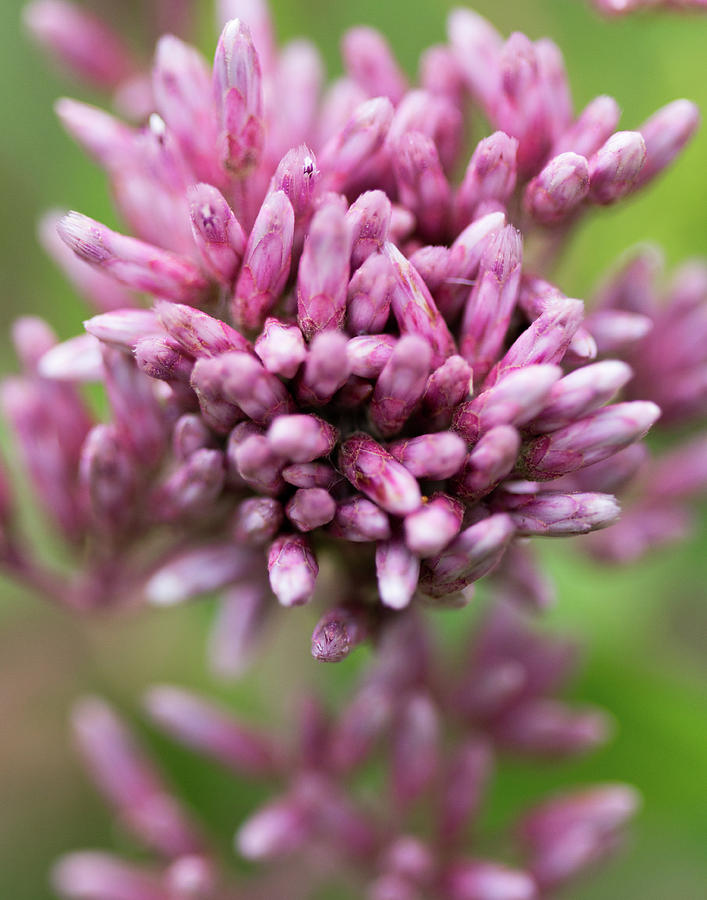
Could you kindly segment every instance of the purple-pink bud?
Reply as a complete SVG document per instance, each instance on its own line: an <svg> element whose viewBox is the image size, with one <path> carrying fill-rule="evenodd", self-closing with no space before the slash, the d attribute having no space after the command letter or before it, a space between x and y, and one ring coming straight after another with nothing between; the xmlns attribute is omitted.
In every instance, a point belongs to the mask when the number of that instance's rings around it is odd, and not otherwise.
<svg viewBox="0 0 707 900"><path fill-rule="evenodd" d="M276 453L291 462L298 463L310 462L320 457L328 455L334 447L338 439L338 431L322 419L314 415L297 414L277 417L270 426L267 436L270 443Z"/></svg>
<svg viewBox="0 0 707 900"><path fill-rule="evenodd" d="M261 360L264 366L269 372L287 379L293 378L306 357L307 353L301 330L295 325L289 325L275 318L268 318L254 345L255 352Z"/></svg>
<svg viewBox="0 0 707 900"><path fill-rule="evenodd" d="M396 442L389 447L390 452L410 472L417 478L429 478L435 480L442 480L450 477L459 471L466 455L466 446L464 440L453 432L443 431L401 440Z"/></svg>
<svg viewBox="0 0 707 900"><path fill-rule="evenodd" d="M548 397L548 403L530 425L533 432L548 432L556 430L576 420L609 402L615 395L632 377L632 371L628 365L618 360L606 360L592 365L581 367L558 381L553 386Z"/></svg>
<svg viewBox="0 0 707 900"><path fill-rule="evenodd" d="M439 240L445 236L451 199L451 189L442 169L436 146L431 138L417 131L409 131L404 133L392 148L392 163L398 187L400 202L415 215L419 229L423 236L430 240Z"/></svg>
<svg viewBox="0 0 707 900"><path fill-rule="evenodd" d="M696 132L700 121L699 110L695 104L687 100L676 100L659 110L642 125L639 130L644 139L647 153L645 164L639 174L637 186L642 186L652 179L672 162Z"/></svg>
<svg viewBox="0 0 707 900"><path fill-rule="evenodd" d="M223 388L223 383L225 376L225 365L221 357L203 358L197 361L191 373L190 384L195 393L198 400L202 415L207 425L219 434L226 434L240 421L246 417L244 411L237 405L226 398Z"/></svg>
<svg viewBox="0 0 707 900"><path fill-rule="evenodd" d="M620 508L615 498L611 494L589 493L564 493L548 491L544 493L534 494L501 494L495 507L510 514L519 535L561 536L583 534L609 526L617 520L620 513Z"/></svg>
<svg viewBox="0 0 707 900"><path fill-rule="evenodd" d="M589 195L592 201L604 206L614 202L632 191L637 183L646 160L646 144L640 132L616 132L605 142L589 160L589 172L590 184Z"/></svg>
<svg viewBox="0 0 707 900"><path fill-rule="evenodd" d="M159 301L154 305L158 319L166 331L185 353L197 358L204 357L216 357L231 351L251 352L251 345L240 333L223 321L213 317L202 311L186 305Z"/></svg>
<svg viewBox="0 0 707 900"><path fill-rule="evenodd" d="M156 606L170 606L182 603L198 595L213 592L232 584L246 576L253 566L246 551L234 544L226 543L213 543L179 553L174 556L152 575L145 586L145 596L150 603Z"/></svg>
<svg viewBox="0 0 707 900"><path fill-rule="evenodd" d="M432 365L436 367L442 364L446 358L454 352L454 341L445 322L420 275L392 242L387 242L383 248L393 267L392 310L402 334L414 333L427 340L433 350Z"/></svg>
<svg viewBox="0 0 707 900"><path fill-rule="evenodd" d="M355 488L363 493L385 510L394 515L403 516L417 509L422 502L419 486L413 475L386 450L365 434L360 434L351 437L341 445L339 453L339 469Z"/></svg>
<svg viewBox="0 0 707 900"><path fill-rule="evenodd" d="M481 860L457 863L450 868L445 876L445 891L450 900L524 900L538 900L539 896L534 878L527 872L507 867L498 863Z"/></svg>
<svg viewBox="0 0 707 900"><path fill-rule="evenodd" d="M401 538L394 537L386 541L379 541L376 546L375 557L379 596L382 603L386 606L396 610L402 609L408 606L415 592L418 580L420 568L419 559L410 551Z"/></svg>
<svg viewBox="0 0 707 900"><path fill-rule="evenodd" d="M441 726L439 712L432 698L426 693L420 691L407 697L397 715L392 738L391 789L394 800L399 807L406 808L427 789L435 777L439 766L439 750Z"/></svg>
<svg viewBox="0 0 707 900"><path fill-rule="evenodd" d="M346 347L346 356L353 374L360 377L372 379L379 376L390 359L397 342L396 338L388 334L375 334L356 337L348 341Z"/></svg>
<svg viewBox="0 0 707 900"><path fill-rule="evenodd" d="M383 254L375 253L370 255L354 273L348 286L347 297L346 323L348 332L355 335L376 334L384 329L388 320L391 302L392 270L389 260Z"/></svg>
<svg viewBox="0 0 707 900"><path fill-rule="evenodd" d="M274 747L264 738L245 728L226 711L190 692L179 688L165 685L153 687L146 694L144 704L149 716L158 727L186 745L220 762L237 773L252 776L272 775L275 765Z"/></svg>
<svg viewBox="0 0 707 900"><path fill-rule="evenodd" d="M390 201L385 193L379 189L362 193L351 205L346 215L350 229L352 241L352 254L351 258L352 270L357 269L372 254L380 251L384 244L388 240L392 210Z"/></svg>
<svg viewBox="0 0 707 900"><path fill-rule="evenodd" d="M473 220L475 210L480 203L489 200L495 200L505 204L512 195L516 185L516 158L518 141L501 131L498 131L478 143L468 165L455 199L455 220L458 227L464 227Z"/></svg>
<svg viewBox="0 0 707 900"><path fill-rule="evenodd" d="M296 383L298 399L306 405L324 406L346 382L352 371L348 356L346 339L343 334L337 331L326 331L316 335L309 346L309 353Z"/></svg>
<svg viewBox="0 0 707 900"><path fill-rule="evenodd" d="M287 197L292 205L296 223L306 220L313 206L319 181L319 172L314 152L303 143L300 147L294 147L287 152L278 165L270 184L270 192L282 191Z"/></svg>
<svg viewBox="0 0 707 900"><path fill-rule="evenodd" d="M197 184L188 189L189 206L194 240L204 265L211 276L226 286L232 286L239 271L246 245L246 236L241 226L224 197L217 188L207 184Z"/></svg>
<svg viewBox="0 0 707 900"><path fill-rule="evenodd" d="M135 63L130 52L115 32L110 29L100 20L78 5L60 0L35 0L24 9L24 23L34 38L82 80L101 90L112 89L135 72Z"/></svg>
<svg viewBox="0 0 707 900"><path fill-rule="evenodd" d="M596 153L599 149L614 132L620 118L620 110L616 101L613 97L602 95L595 98L588 104L575 121L557 139L553 147L553 156L568 152L574 152L588 159Z"/></svg>
<svg viewBox="0 0 707 900"><path fill-rule="evenodd" d="M585 321L585 325L595 341L599 352L603 354L620 353L630 349L649 334L653 330L654 322L650 317L637 313L608 309L599 309L589 315Z"/></svg>
<svg viewBox="0 0 707 900"><path fill-rule="evenodd" d="M90 900L101 897L105 900L170 900L170 891L162 884L162 878L154 870L130 864L111 854L93 851L84 851L62 856L58 863L52 868L51 881L53 889L70 900Z"/></svg>
<svg viewBox="0 0 707 900"><path fill-rule="evenodd" d="M236 439L229 442L228 459L235 464L235 469L240 478L254 490L267 495L278 495L284 486L281 472L283 465L283 461L279 455L274 452L268 440L264 435L256 433L246 434L240 439ZM251 423L244 423L232 433L232 438L236 435L239 429Z"/></svg>
<svg viewBox="0 0 707 900"><path fill-rule="evenodd" d="M433 427L440 428L446 427L450 424L454 407L468 398L471 393L473 384L473 374L470 366L461 356L452 355L430 375L421 402L421 408L427 422Z"/></svg>
<svg viewBox="0 0 707 900"><path fill-rule="evenodd" d="M270 585L280 604L287 607L305 604L312 598L319 569L315 555L305 535L285 535L275 540L268 550L268 569Z"/></svg>
<svg viewBox="0 0 707 900"><path fill-rule="evenodd" d="M461 354L471 365L475 380L483 378L488 372L501 349L515 305L520 281L522 257L522 235L512 226L506 226L489 240L484 249L476 282L467 302L461 327L460 348Z"/></svg>
<svg viewBox="0 0 707 900"><path fill-rule="evenodd" d="M123 284L135 290L148 292L176 302L198 303L203 299L207 286L207 282L192 263L187 259L134 238L117 233L92 219L75 212L71 212L62 218L57 227L61 237L79 258L104 271Z"/></svg>
<svg viewBox="0 0 707 900"><path fill-rule="evenodd" d="M237 18L226 23L218 43L213 66L213 97L220 116L221 134L219 139L220 161L226 170L241 177L252 171L259 161L263 148L265 134L263 116L263 98L262 79L259 59L248 28Z"/></svg>
<svg viewBox="0 0 707 900"><path fill-rule="evenodd" d="M98 788L115 808L132 831L148 844L169 858L196 852L200 849L200 839L173 796L168 793L158 773L136 745L124 725L107 704L96 698L87 698L78 704L73 713L74 732L82 755Z"/></svg>
<svg viewBox="0 0 707 900"><path fill-rule="evenodd" d="M354 607L342 606L330 610L319 620L312 634L311 645L312 656L319 661L330 662L338 662L349 656L353 649L364 641L369 635L368 615L363 607Z"/></svg>
<svg viewBox="0 0 707 900"><path fill-rule="evenodd" d="M511 517L505 514L496 514L480 521L465 530L439 555L425 561L421 572L420 583L421 590L430 597L440 598L461 590L490 571L500 560L515 531L515 527Z"/></svg>
<svg viewBox="0 0 707 900"><path fill-rule="evenodd" d="M274 539L279 530L284 518L282 506L279 501L269 497L251 497L241 502L236 509L233 522L233 534L236 540L252 546L263 546Z"/></svg>
<svg viewBox="0 0 707 900"><path fill-rule="evenodd" d="M93 524L99 532L109 536L121 534L132 524L136 511L135 505L138 474L136 463L120 436L118 429L110 425L97 425L88 434L82 450L80 465L80 480L88 498Z"/></svg>
<svg viewBox="0 0 707 900"><path fill-rule="evenodd" d="M204 448L197 451L183 463L159 486L150 502L152 511L157 521L170 521L184 517L195 517L202 518L208 515L211 506L221 493L225 482L224 459L222 451Z"/></svg>
<svg viewBox="0 0 707 900"><path fill-rule="evenodd" d="M423 558L439 554L459 532L461 528L464 510L464 505L447 494L436 494L418 510L408 515L404 520L405 539L407 546L415 555Z"/></svg>
<svg viewBox="0 0 707 900"><path fill-rule="evenodd" d="M394 58L386 39L377 31L371 27L359 26L347 31L342 41L342 54L347 71L351 78L371 97L386 96L395 104L399 102L406 90L406 80Z"/></svg>
<svg viewBox="0 0 707 900"><path fill-rule="evenodd" d="M160 323L154 310L127 308L129 309L118 309L92 317L84 322L84 326L87 332L106 344L113 344L128 350L133 350L138 340L145 336L164 335L164 329Z"/></svg>
<svg viewBox="0 0 707 900"><path fill-rule="evenodd" d="M267 196L258 214L247 242L241 271L236 284L232 305L232 312L236 324L242 327L252 329L260 327L277 302L289 275L294 233L294 213L292 205L283 191L277 191Z"/></svg>
<svg viewBox="0 0 707 900"><path fill-rule="evenodd" d="M387 515L379 506L362 496L355 496L338 503L333 522L329 529L329 533L348 541L357 542L382 541L390 538L391 534L390 523Z"/></svg>
<svg viewBox="0 0 707 900"><path fill-rule="evenodd" d="M423 339L414 335L408 335L401 338L397 343L390 358L383 369L377 381L370 407L370 417L373 424L385 437L389 437L400 430L422 396L425 388L430 369L432 354L429 344Z"/></svg>
<svg viewBox="0 0 707 900"><path fill-rule="evenodd" d="M138 368L152 378L169 382L177 382L188 383L190 379L194 365L194 359L183 351L175 340L170 337L151 336L139 339L135 345L134 354Z"/></svg>
<svg viewBox="0 0 707 900"><path fill-rule="evenodd" d="M351 117L341 130L327 141L320 154L319 160L324 184L331 190L345 192L350 183L354 182L359 174L359 169L380 150L384 142L393 117L393 108L390 101L383 97L377 97L361 104L355 109Z"/></svg>
<svg viewBox="0 0 707 900"><path fill-rule="evenodd" d="M282 472L283 477L286 482L296 487L321 487L330 490L338 484L343 481L342 477L330 464L323 462L313 462L309 463L299 464L287 466Z"/></svg>
<svg viewBox="0 0 707 900"><path fill-rule="evenodd" d="M456 492L468 502L476 500L489 493L513 470L520 450L521 439L516 429L509 425L497 425L483 434L466 460L463 467L455 481Z"/></svg>
<svg viewBox="0 0 707 900"><path fill-rule="evenodd" d="M250 662L271 606L269 594L264 585L258 580L237 585L226 592L221 602L209 639L208 654L212 671L222 677L236 678L244 672Z"/></svg>
<svg viewBox="0 0 707 900"><path fill-rule="evenodd" d="M451 427L470 443L475 443L481 435L497 425L524 425L535 417L544 406L553 386L563 373L558 366L543 365L528 365L506 373L493 387L483 391L472 400L462 404L455 410Z"/></svg>
<svg viewBox="0 0 707 900"><path fill-rule="evenodd" d="M475 283L478 269L486 251L506 224L505 214L501 212L494 212L483 216L467 226L455 240L450 248L447 260L444 281L435 295L439 309L449 321L455 321L462 309Z"/></svg>
<svg viewBox="0 0 707 900"><path fill-rule="evenodd" d="M316 334L325 330L342 328L346 310L346 301L350 270L351 244L351 234L345 213L338 202L323 203L314 215L308 232L298 270L297 291L298 323L305 337L309 340Z"/></svg>
<svg viewBox="0 0 707 900"><path fill-rule="evenodd" d="M586 158L570 151L552 158L538 175L527 185L524 195L524 208L538 222L544 225L556 225L567 219L578 207L587 195L590 187L590 171Z"/></svg>
<svg viewBox="0 0 707 900"><path fill-rule="evenodd" d="M285 511L289 519L299 531L308 532L327 524L333 519L336 511L336 503L327 490L315 486L314 488L301 488L297 490L287 504Z"/></svg>
<svg viewBox="0 0 707 900"><path fill-rule="evenodd" d="M279 415L288 414L294 411L294 403L286 388L278 378L264 368L257 358L242 352L231 352L218 357L222 367L222 388L225 399L241 408L253 421L260 425L266 426Z"/></svg>
<svg viewBox="0 0 707 900"><path fill-rule="evenodd" d="M525 476L533 480L545 480L552 479L600 461L642 439L660 415L660 410L654 403L643 401L634 401L607 406L550 434L535 439L524 447L521 468Z"/></svg>

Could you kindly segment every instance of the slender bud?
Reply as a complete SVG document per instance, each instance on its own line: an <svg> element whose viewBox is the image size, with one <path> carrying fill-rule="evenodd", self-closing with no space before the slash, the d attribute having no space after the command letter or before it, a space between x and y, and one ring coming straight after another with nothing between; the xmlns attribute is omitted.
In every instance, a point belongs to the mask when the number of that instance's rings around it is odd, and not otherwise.
<svg viewBox="0 0 707 900"><path fill-rule="evenodd" d="M338 202L324 203L313 216L298 269L297 295L298 313L298 323L305 337L309 340L320 331L343 328L350 270L351 236L347 220Z"/></svg>
<svg viewBox="0 0 707 900"><path fill-rule="evenodd" d="M161 607L179 604L199 595L219 590L243 578L251 571L252 563L246 551L234 544L228 543L215 543L178 553L158 569L150 578L145 587L145 596L150 604Z"/></svg>
<svg viewBox="0 0 707 900"><path fill-rule="evenodd" d="M390 313L392 281L392 270L389 260L381 254L376 253L369 256L355 272L348 286L346 315L348 332L355 335L374 334L381 332L385 328Z"/></svg>
<svg viewBox="0 0 707 900"><path fill-rule="evenodd" d="M57 227L61 237L79 258L102 270L121 283L135 290L148 292L176 302L198 303L202 300L208 284L193 264L187 259L134 238L117 233L92 219L75 212L71 212L62 219Z"/></svg>
<svg viewBox="0 0 707 900"><path fill-rule="evenodd" d="M549 491L541 494L503 494L496 505L498 509L510 514L519 535L561 536L583 534L609 526L617 520L621 510L613 495L594 493L563 493Z"/></svg>
<svg viewBox="0 0 707 900"><path fill-rule="evenodd" d="M192 307L181 304L158 301L155 308L159 321L170 336L184 352L194 357L217 357L230 351L252 352L251 345L240 333L226 323Z"/></svg>
<svg viewBox="0 0 707 900"><path fill-rule="evenodd" d="M89 432L82 450L80 465L81 484L88 497L92 519L96 529L109 537L123 533L134 521L136 510L136 498L139 475L138 465L121 439L117 427L109 425L97 425Z"/></svg>
<svg viewBox="0 0 707 900"><path fill-rule="evenodd" d="M92 317L83 323L86 331L104 343L113 344L124 349L132 351L139 339L143 337L164 334L164 329L160 323L154 310L128 308L116 310Z"/></svg>
<svg viewBox="0 0 707 900"><path fill-rule="evenodd" d="M351 261L352 269L356 270L372 254L381 251L384 243L388 240L392 210L390 201L385 193L379 189L362 193L351 205L346 215L352 238L352 252Z"/></svg>
<svg viewBox="0 0 707 900"><path fill-rule="evenodd" d="M219 139L221 163L228 172L243 177L253 170L259 161L264 145L263 96L260 62L248 27L239 20L235 18L226 24L218 42L213 66L213 96L219 114L222 132Z"/></svg>
<svg viewBox="0 0 707 900"><path fill-rule="evenodd" d="M162 879L158 873L147 868L129 864L120 858L106 853L91 851L85 851L62 856L52 869L51 880L53 889L70 900L88 900L101 897L105 900L170 900L170 892L162 883Z"/></svg>
<svg viewBox="0 0 707 900"><path fill-rule="evenodd" d="M176 687L164 685L153 687L146 694L144 704L149 716L156 725L182 743L214 759L238 773L253 776L271 775L275 766L275 750L266 739L245 728L228 712L190 692Z"/></svg>
<svg viewBox="0 0 707 900"><path fill-rule="evenodd" d="M588 159L592 157L609 138L614 132L620 118L620 109L615 99L609 96L602 95L593 99L585 108L573 124L558 137L553 147L553 156L568 152L573 152Z"/></svg>
<svg viewBox="0 0 707 900"><path fill-rule="evenodd" d="M525 446L521 467L525 476L535 480L545 480L552 479L600 461L641 439L660 416L660 409L652 402L634 401L605 407L548 435L537 438Z"/></svg>
<svg viewBox="0 0 707 900"><path fill-rule="evenodd" d="M342 42L342 56L349 75L371 97L384 96L389 98L393 104L397 104L404 94L406 87L406 80L396 61L386 40L378 31L370 27L358 26L347 31Z"/></svg>
<svg viewBox="0 0 707 900"><path fill-rule="evenodd" d="M431 138L417 131L408 131L392 147L392 162L398 187L400 202L415 215L421 232L428 240L439 240L445 235L451 199L451 189L442 169L436 147Z"/></svg>
<svg viewBox="0 0 707 900"><path fill-rule="evenodd" d="M362 166L382 148L393 117L393 108L390 101L383 97L377 97L359 105L343 128L329 139L321 151L319 160L324 182L329 189L345 193L348 185L356 179Z"/></svg>
<svg viewBox="0 0 707 900"><path fill-rule="evenodd" d="M351 367L348 359L346 338L338 331L326 331L316 335L309 347L309 353L297 382L297 394L300 401L309 405L324 406L332 397L345 383L351 373Z"/></svg>
<svg viewBox="0 0 707 900"><path fill-rule="evenodd" d="M500 560L515 531L515 527L511 517L505 514L497 514L481 521L463 531L441 554L425 561L420 578L420 585L423 592L433 598L440 598L461 590L490 571Z"/></svg>
<svg viewBox="0 0 707 900"><path fill-rule="evenodd" d="M461 471L455 481L456 492L468 502L478 499L491 492L514 468L522 442L516 429L509 425L497 425L483 434L474 448L467 458Z"/></svg>
<svg viewBox="0 0 707 900"><path fill-rule="evenodd" d="M494 862L476 860L472 862L457 863L449 869L445 877L445 891L450 900L494 900L501 897L505 900L537 900L538 895L534 878L527 872L510 868Z"/></svg>
<svg viewBox="0 0 707 900"><path fill-rule="evenodd" d="M257 359L247 353L231 352L218 358L222 368L222 388L225 399L241 408L256 424L266 426L279 415L291 413L294 409L294 403L285 386L276 376L267 371Z"/></svg>
<svg viewBox="0 0 707 900"><path fill-rule="evenodd" d="M458 227L464 227L472 221L476 207L484 201L493 200L505 204L512 195L516 185L516 158L518 141L501 131L498 131L478 143L468 165L455 199L455 220Z"/></svg>
<svg viewBox="0 0 707 900"><path fill-rule="evenodd" d="M283 191L277 191L267 196L258 214L247 242L241 271L236 284L232 307L235 322L241 327L252 329L260 327L277 302L289 275L294 233L294 213L292 205Z"/></svg>
<svg viewBox="0 0 707 900"><path fill-rule="evenodd" d="M379 376L373 395L370 408L371 421L384 436L388 437L398 432L410 415L423 394L429 373L432 353L429 345L424 339L411 335L401 337L396 345L390 358Z"/></svg>
<svg viewBox="0 0 707 900"><path fill-rule="evenodd" d="M644 139L647 153L645 163L638 177L637 186L642 186L652 179L672 162L696 132L700 121L699 111L695 104L687 100L676 100L659 110L642 125L639 130Z"/></svg>

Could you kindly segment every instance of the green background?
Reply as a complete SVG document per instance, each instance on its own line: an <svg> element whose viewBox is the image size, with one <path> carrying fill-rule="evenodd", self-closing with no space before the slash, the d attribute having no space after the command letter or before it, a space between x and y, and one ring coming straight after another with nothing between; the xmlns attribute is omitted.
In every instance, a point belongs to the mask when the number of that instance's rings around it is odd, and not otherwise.
<svg viewBox="0 0 707 900"><path fill-rule="evenodd" d="M618 720L617 736L607 748L578 763L544 768L516 765L503 768L494 786L490 818L495 822L548 788L583 781L626 780L639 787L645 802L629 850L588 883L569 892L577 899L699 900L707 895L707 717L705 710L707 557L703 514L696 536L682 546L658 552L629 570L598 570L580 557L569 543L542 544L542 555L559 582L559 602L548 623L579 637L587 646L583 669L571 692L577 698L605 706ZM65 723L70 703L82 693L99 691L136 716L140 693L150 682L173 681L215 691L242 712L259 716L266 707L285 722L290 714L294 689L326 680L331 697L341 691L361 662L353 658L334 672L303 660L314 612L293 613L267 646L267 660L235 688L211 683L203 663L203 644L212 610L208 602L170 613L144 613L135 618L73 619L6 583L0 586L0 898L27 900L48 898L47 871L53 857L72 848L122 846L126 839L112 829L104 809L87 784L73 754ZM86 311L35 244L36 217L47 207L70 207L112 221L104 179L63 134L51 114L52 100L64 93L85 97L77 87L54 73L20 32L20 0L2 0L0 7L0 58L3 62L0 156L0 250L3 293L1 339L3 373L15 365L6 335L13 317L28 312L46 315L63 337L75 334ZM645 15L610 23L600 20L583 0L479 0L475 7L505 32L521 29L532 37L551 36L565 53L577 110L598 93L614 94L624 110L622 128L636 127L658 106L684 95L707 109L707 17ZM583 297L621 250L644 239L662 244L669 264L705 252L707 241L707 128L703 130L673 170L639 198L593 217L577 236L561 267L560 282L568 294ZM322 48L331 74L338 73L337 43L344 28L365 21L387 33L402 63L412 74L420 49L443 38L446 4L437 0L350 3L277 1L274 14L281 39L308 34ZM226 778L145 730L143 737L160 751L175 782L203 816L229 836L261 791ZM440 615L441 628L454 627L471 612ZM204 24L204 48L211 52L216 38Z"/></svg>

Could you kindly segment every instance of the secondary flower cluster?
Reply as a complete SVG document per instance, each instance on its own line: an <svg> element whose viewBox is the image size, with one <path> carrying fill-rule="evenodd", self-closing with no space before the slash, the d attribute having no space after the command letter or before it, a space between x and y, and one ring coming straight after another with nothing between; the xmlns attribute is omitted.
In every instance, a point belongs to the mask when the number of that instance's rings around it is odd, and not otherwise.
<svg viewBox="0 0 707 900"><path fill-rule="evenodd" d="M600 354L618 355L630 365L635 375L627 387L627 396L652 399L662 410L658 431L671 448L651 457L644 446L630 447L614 458L611 467L601 463L579 472L575 489L617 491L629 502L611 535L593 535L587 547L604 560L631 562L659 544L684 537L691 530L691 504L707 491L707 434L704 430L707 413L707 265L702 261L690 261L676 271L662 299L660 295L661 256L654 248L646 247L632 253L599 292L587 324L597 342ZM675 442L675 432L690 435Z"/></svg>
<svg viewBox="0 0 707 900"><path fill-rule="evenodd" d="M319 97L322 65L310 44L297 40L278 53L262 8L250 28L238 19L226 22L211 71L198 52L171 35L160 40L151 77L155 111L144 128L132 128L94 107L63 99L57 109L66 128L108 172L120 213L138 237L129 237L73 212L45 240L79 288L104 312L85 323L88 334L53 348L46 327L32 319L19 323L15 337L27 374L4 385L2 399L41 503L86 562L81 577L52 591L66 603L93 608L144 594L163 605L233 586L222 618L220 647L241 648L263 613L269 588L284 607L306 603L314 593L321 557L337 560L337 594L356 621L351 634L365 633L372 597L401 610L417 595L435 603L468 601L470 584L497 566L515 536L581 534L613 523L619 510L611 493L556 489L554 481L615 456L641 439L660 412L645 399L610 403L632 377L625 363L595 358L598 343L583 323L584 305L537 276L533 270L590 207L613 202L646 184L673 159L697 127L697 112L689 101L675 101L635 131L616 131L620 110L610 97L599 97L574 118L561 54L552 42L513 34L507 41L471 11L457 10L449 18L449 42L422 55L419 88L411 89L379 33L356 27L342 41L346 75ZM475 147L458 184L450 176L463 160L469 96L498 130ZM72 382L102 380L112 412L111 423L93 424ZM6 561L11 569L41 585L54 582L22 553L6 503ZM542 245L534 264L524 247L524 237ZM141 308L133 291L153 295L153 307Z"/></svg>
<svg viewBox="0 0 707 900"><path fill-rule="evenodd" d="M707 11L707 0L593 0L596 7L602 12L608 15L622 15L637 11L649 9L688 10Z"/></svg>
<svg viewBox="0 0 707 900"><path fill-rule="evenodd" d="M161 730L242 777L279 782L279 794L240 825L234 841L238 852L249 861L268 864L269 873L233 884L198 825L174 797L114 712L100 700L85 700L75 709L74 726L79 748L98 787L118 814L121 824L162 859L161 865L137 865L101 852L78 852L61 860L54 871L54 885L68 900L149 900L310 897L323 886L353 889L372 900L493 900L535 900L566 884L617 848L624 825L638 806L635 792L621 785L603 785L562 793L525 812L510 831L515 867L481 854L476 823L492 779L496 751L553 759L583 752L604 741L607 726L603 716L595 710L575 710L549 696L565 681L575 656L572 646L537 633L510 607L498 606L482 624L472 647L442 671L425 630L412 614L400 615L382 640L377 659L347 706L334 718L313 699L304 704L298 718L297 739L286 748L279 739L244 726L226 711L178 687L153 687L144 700L148 716ZM374 765L385 770L386 792L373 792ZM483 846L498 845L498 837L483 835Z"/></svg>

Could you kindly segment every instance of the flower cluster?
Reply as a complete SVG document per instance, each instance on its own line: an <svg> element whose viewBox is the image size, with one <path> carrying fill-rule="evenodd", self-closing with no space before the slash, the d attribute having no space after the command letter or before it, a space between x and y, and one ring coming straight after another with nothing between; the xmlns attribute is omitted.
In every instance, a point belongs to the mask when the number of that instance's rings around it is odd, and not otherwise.
<svg viewBox="0 0 707 900"><path fill-rule="evenodd" d="M660 414L646 399L611 403L632 375L619 360L593 361L598 345L583 322L584 306L535 273L581 216L643 187L673 159L697 127L697 111L687 100L672 102L635 131L616 131L620 110L610 97L599 97L574 118L562 58L554 44L514 34L506 41L476 13L458 9L449 18L449 42L422 55L419 88L410 89L382 36L367 27L350 30L342 44L347 75L318 97L323 68L313 47L300 40L277 52L267 19L256 15L253 33L239 18L226 22L211 71L199 52L171 35L160 39L152 74L153 113L144 127L133 128L86 104L62 99L57 112L70 133L106 168L121 215L138 236L130 238L76 212L63 217L47 243L78 286L104 311L86 323L87 334L54 348L43 324L25 319L15 332L27 375L5 384L2 399L41 502L86 562L81 576L59 591L75 606L103 606L142 593L159 605L238 585L224 617L237 637L253 629L270 589L284 607L310 601L323 555L335 558L354 619L369 619L371 597L398 611L419 595L436 604L468 601L472 583L494 568L516 536L581 534L614 523L619 509L611 493L557 489L556 480L608 459L639 441ZM464 160L467 97L500 129L476 145L458 184L450 176ZM103 381L114 419L92 425L72 382ZM9 522L7 558L17 571L31 568L14 543ZM139 307L136 292L153 295L152 308Z"/></svg>
<svg viewBox="0 0 707 900"><path fill-rule="evenodd" d="M571 645L538 634L510 607L498 606L478 631L473 647L443 671L420 623L410 614L399 616L380 646L378 658L346 708L333 717L313 699L302 705L294 747L243 725L228 712L184 690L166 685L151 689L144 700L148 716L161 730L240 776L280 783L279 794L242 823L235 837L236 850L248 860L267 865L266 872L233 884L200 828L170 792L111 708L95 698L80 703L73 718L78 745L96 784L117 813L122 825L163 860L162 865L140 866L101 852L81 852L64 857L55 868L54 885L69 900L151 900L310 897L323 885L345 887L373 900L492 900L535 900L565 885L616 848L624 825L637 806L636 793L621 785L604 785L562 793L523 813L510 831L515 867L480 854L478 833L472 838L473 856L465 849L492 779L496 751L553 759L583 752L604 741L607 723L598 711L573 709L549 696L567 677L574 657ZM366 774L374 764L385 769L387 791L375 793Z"/></svg>

